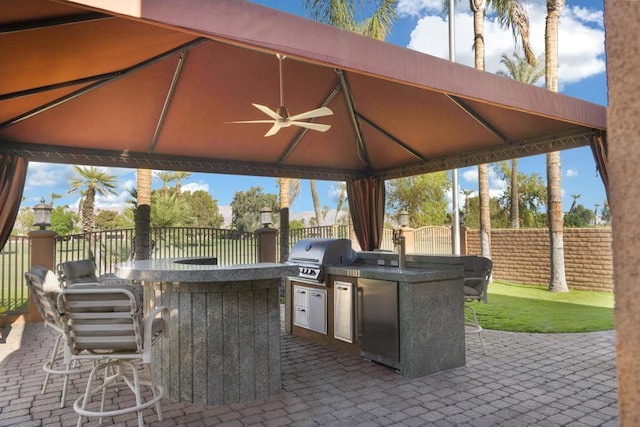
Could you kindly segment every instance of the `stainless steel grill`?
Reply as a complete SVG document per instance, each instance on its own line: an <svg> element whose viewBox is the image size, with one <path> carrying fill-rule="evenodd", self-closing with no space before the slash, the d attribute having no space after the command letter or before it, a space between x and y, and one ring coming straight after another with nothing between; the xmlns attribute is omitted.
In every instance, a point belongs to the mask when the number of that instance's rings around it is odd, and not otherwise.
<svg viewBox="0 0 640 427"><path fill-rule="evenodd" d="M352 248L350 239L328 238L319 238L315 239L303 239L297 242L291 250L288 263L299 265L299 278L301 278L323 284L325 272L325 266L330 265L349 265L355 261L356 253Z"/></svg>

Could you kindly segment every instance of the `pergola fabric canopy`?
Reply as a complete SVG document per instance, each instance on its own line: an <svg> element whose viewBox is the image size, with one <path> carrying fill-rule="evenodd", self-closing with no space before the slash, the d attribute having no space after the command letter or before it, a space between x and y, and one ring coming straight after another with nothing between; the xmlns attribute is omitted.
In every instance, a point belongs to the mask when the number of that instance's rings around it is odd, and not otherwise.
<svg viewBox="0 0 640 427"><path fill-rule="evenodd" d="M122 0L111 2L90 1L5 0L0 18L0 53L4 61L0 71L0 151L39 161L258 175L343 180L374 176L386 179L589 145L595 136L606 144L606 108L599 106L267 8L238 0ZM266 119L251 103L266 105L275 111L280 106L277 52L283 55L283 102L292 115L327 105L335 114L316 120L332 126L324 133L291 126L264 138L270 124L231 124L237 120Z"/></svg>

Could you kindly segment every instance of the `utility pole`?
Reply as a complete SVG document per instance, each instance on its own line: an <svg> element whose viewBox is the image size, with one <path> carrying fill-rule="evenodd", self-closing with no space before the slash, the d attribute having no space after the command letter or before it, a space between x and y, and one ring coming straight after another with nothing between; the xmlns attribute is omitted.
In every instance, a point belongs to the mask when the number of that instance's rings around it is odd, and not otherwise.
<svg viewBox="0 0 640 427"><path fill-rule="evenodd" d="M460 255L460 223L459 212L458 189L458 171L457 168L452 170L452 199L453 217L452 221L453 243L453 255ZM449 37L449 58L451 62L455 62L455 39L454 32L455 28L454 17L454 0L449 0L449 13L448 17Z"/></svg>

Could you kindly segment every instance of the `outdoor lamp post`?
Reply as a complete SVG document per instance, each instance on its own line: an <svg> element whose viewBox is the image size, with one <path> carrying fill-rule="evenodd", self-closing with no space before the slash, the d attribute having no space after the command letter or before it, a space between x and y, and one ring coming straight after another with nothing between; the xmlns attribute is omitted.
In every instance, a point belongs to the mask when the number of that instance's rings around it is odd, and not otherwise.
<svg viewBox="0 0 640 427"><path fill-rule="evenodd" d="M277 246L278 228L270 228L270 224L273 224L272 215L272 209L266 206L260 209L260 221L264 227L255 231L257 239L258 262L277 262Z"/></svg>
<svg viewBox="0 0 640 427"><path fill-rule="evenodd" d="M269 228L269 225L272 224L272 212L271 208L267 207L264 207L260 209L260 221L263 225L264 228Z"/></svg>
<svg viewBox="0 0 640 427"><path fill-rule="evenodd" d="M409 214L406 210L402 210L397 213L399 228L397 231L397 237L402 237L403 244L405 252L414 252L414 230L409 226L410 224Z"/></svg>
<svg viewBox="0 0 640 427"><path fill-rule="evenodd" d="M409 214L407 211L403 210L399 212L398 213L398 220L400 227L408 227L409 225Z"/></svg>
<svg viewBox="0 0 640 427"><path fill-rule="evenodd" d="M35 217L33 226L38 226L41 230L45 230L47 226L51 226L51 218L52 204L46 204L44 197L41 199L39 204L33 207Z"/></svg>

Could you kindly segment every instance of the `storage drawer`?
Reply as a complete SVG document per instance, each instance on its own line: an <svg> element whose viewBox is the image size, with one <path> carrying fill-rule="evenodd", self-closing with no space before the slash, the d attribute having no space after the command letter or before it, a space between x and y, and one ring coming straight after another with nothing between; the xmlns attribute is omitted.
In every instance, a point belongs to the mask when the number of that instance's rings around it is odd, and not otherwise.
<svg viewBox="0 0 640 427"><path fill-rule="evenodd" d="M327 291L295 285L293 287L293 317L294 325L318 332L323 334L327 334L327 304L326 299L327 295Z"/></svg>

